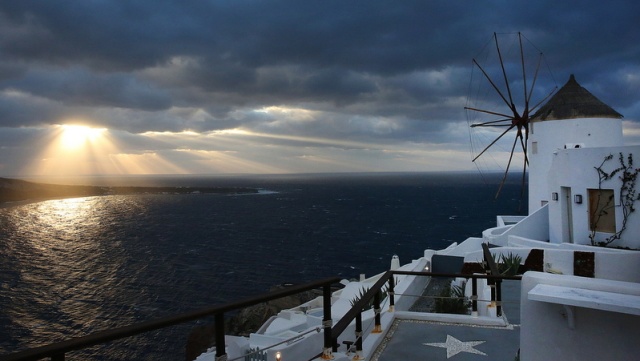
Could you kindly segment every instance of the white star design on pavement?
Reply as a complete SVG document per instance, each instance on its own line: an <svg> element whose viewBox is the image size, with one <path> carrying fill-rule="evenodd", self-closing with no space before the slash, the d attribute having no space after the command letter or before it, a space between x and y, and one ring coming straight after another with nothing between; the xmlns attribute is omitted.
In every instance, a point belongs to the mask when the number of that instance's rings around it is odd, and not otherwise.
<svg viewBox="0 0 640 361"><path fill-rule="evenodd" d="M478 350L474 349L474 347L483 343L487 341L475 341L463 342L450 335L447 335L446 342L442 343L423 343L423 345L436 347L447 348L447 359L451 358L461 352L464 352L486 356L486 354Z"/></svg>

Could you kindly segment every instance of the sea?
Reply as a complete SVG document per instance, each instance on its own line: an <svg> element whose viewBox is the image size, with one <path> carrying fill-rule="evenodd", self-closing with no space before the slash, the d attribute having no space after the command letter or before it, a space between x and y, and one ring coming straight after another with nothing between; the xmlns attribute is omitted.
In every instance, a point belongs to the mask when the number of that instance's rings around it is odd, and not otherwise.
<svg viewBox="0 0 640 361"><path fill-rule="evenodd" d="M196 310L267 292L272 286L287 283L302 283L333 276L349 279L375 275L388 269L393 255L398 255L402 264L422 256L425 249L441 249L470 237L480 237L482 230L495 226L497 215L523 214L527 208L519 181L508 181L495 199L501 176L473 173L375 173L371 174L327 174L228 176L159 176L91 177L75 180L75 184L237 187L252 187L260 190L255 194L139 194L60 199L2 206L0 212L0 356L104 330ZM192 328L212 320L201 320L67 354L67 360L184 360L186 340Z"/></svg>

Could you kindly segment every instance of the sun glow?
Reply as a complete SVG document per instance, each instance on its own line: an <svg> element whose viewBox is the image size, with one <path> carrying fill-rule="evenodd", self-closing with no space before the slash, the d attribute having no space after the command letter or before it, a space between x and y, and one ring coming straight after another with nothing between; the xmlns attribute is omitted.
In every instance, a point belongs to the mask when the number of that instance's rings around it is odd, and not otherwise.
<svg viewBox="0 0 640 361"><path fill-rule="evenodd" d="M156 174L169 173L173 174L186 173L184 169L174 161L167 158L166 153L171 151L158 152L132 147L122 139L129 141L135 137L148 138L144 135L136 135L121 131L113 131L106 128L91 127L72 123L61 125L53 125L44 129L42 143L35 146L40 149L33 161L25 165L22 172L31 175L56 177L61 176L93 175L102 174ZM178 138L183 140L186 135Z"/></svg>
<svg viewBox="0 0 640 361"><path fill-rule="evenodd" d="M62 131L59 139L61 147L68 149L77 149L82 147L89 143L94 143L98 141L107 130L103 128L93 128L81 125L61 125L60 127Z"/></svg>
<svg viewBox="0 0 640 361"><path fill-rule="evenodd" d="M105 160L109 154L117 152L117 147L114 143L109 132L106 128L95 128L87 126L74 124L65 124L48 127L41 151L35 162L26 166L26 173L37 175L73 175L96 174L105 172Z"/></svg>

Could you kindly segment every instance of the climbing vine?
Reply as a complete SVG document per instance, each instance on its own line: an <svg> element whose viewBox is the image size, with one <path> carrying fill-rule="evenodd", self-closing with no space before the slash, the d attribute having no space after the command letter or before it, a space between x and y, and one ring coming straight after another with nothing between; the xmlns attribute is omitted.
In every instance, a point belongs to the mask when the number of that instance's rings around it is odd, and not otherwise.
<svg viewBox="0 0 640 361"><path fill-rule="evenodd" d="M624 155L620 152L619 157L620 166L609 173L603 169L604 164L614 158L612 154L608 155L598 167L594 167L598 174L598 189L596 203L598 207L591 215L590 220L591 232L589 236L592 245L606 246L616 240L620 239L622 234L626 229L628 219L631 213L635 212L634 202L640 198L637 194L635 188L637 179L640 169L633 167L633 158L631 153L626 157L626 163ZM614 200L614 195L610 195L606 200L602 200L602 184L612 179L617 175L621 182L620 190L618 195L619 205L622 211L622 227L616 232L602 241L596 241L596 236L597 226L600 220L612 210L616 206Z"/></svg>

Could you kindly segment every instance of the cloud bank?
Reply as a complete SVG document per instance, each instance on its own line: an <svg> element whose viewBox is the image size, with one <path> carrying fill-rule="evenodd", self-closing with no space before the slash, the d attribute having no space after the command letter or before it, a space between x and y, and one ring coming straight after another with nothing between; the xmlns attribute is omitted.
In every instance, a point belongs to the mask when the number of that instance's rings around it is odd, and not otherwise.
<svg viewBox="0 0 640 361"><path fill-rule="evenodd" d="M37 163L47 159L44 142L57 125L73 122L108 129L111 145L107 155L94 148L95 164L125 157L156 157L156 166L138 167L93 167L86 172L278 173L299 172L472 170L465 106L473 67L471 60L491 48L492 33L523 33L527 43L544 52L544 70L552 76L540 77L539 89L563 85L571 73L585 87L624 116L632 128L640 117L640 27L640 5L633 1L562 3L547 1L530 2L370 1L79 1L28 1L0 2L0 175L22 175L42 172ZM496 164L505 157L498 148ZM515 49L506 41L504 53Z"/></svg>

